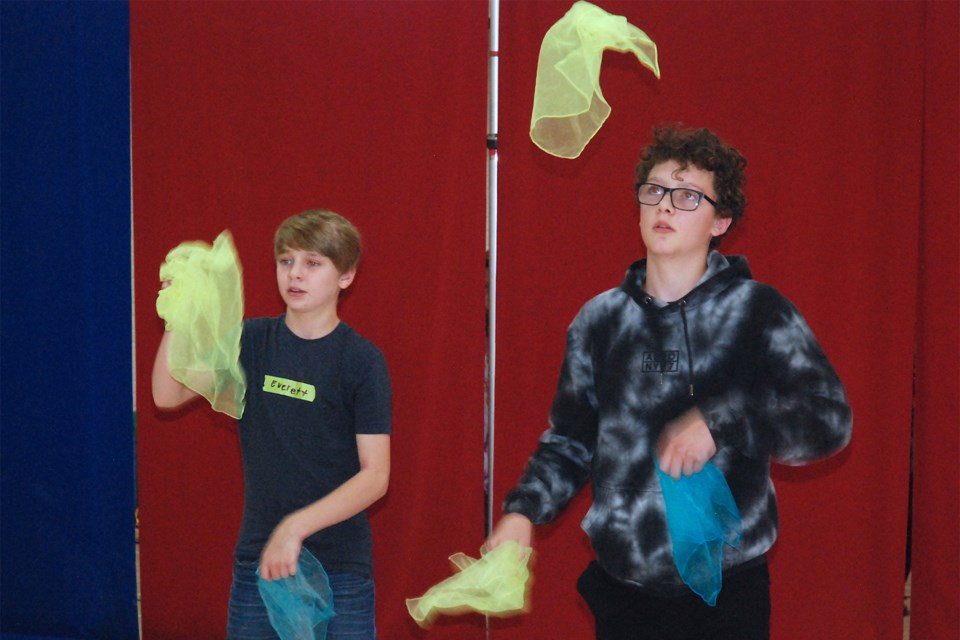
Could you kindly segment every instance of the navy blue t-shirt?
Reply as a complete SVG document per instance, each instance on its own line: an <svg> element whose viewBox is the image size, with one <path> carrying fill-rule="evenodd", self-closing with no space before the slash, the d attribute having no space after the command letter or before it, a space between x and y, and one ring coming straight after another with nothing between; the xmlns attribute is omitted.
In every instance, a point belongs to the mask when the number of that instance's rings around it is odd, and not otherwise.
<svg viewBox="0 0 960 640"><path fill-rule="evenodd" d="M298 337L287 328L283 316L244 320L240 360L247 379L246 406L239 427L244 473L244 511L236 553L238 559L257 560L272 531L285 516L327 495L360 471L356 440L357 434L389 434L391 430L391 388L385 361L380 349L342 322L329 335L309 341ZM372 539L365 511L351 518L315 534L305 540L305 546L318 558L328 572L351 572L372 575Z"/></svg>

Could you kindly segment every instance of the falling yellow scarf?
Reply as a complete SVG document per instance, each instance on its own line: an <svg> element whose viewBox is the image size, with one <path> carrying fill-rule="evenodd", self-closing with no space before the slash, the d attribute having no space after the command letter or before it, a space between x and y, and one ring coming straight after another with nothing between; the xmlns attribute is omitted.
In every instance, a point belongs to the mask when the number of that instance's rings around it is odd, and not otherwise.
<svg viewBox="0 0 960 640"><path fill-rule="evenodd" d="M621 52L631 52L660 79L656 45L643 31L627 22L626 18L610 14L589 2L577 1L563 17L549 29L543 40L539 56L530 135L534 143L546 152L562 158L577 158L612 112L601 91L599 81L603 50L610 49Z"/></svg>

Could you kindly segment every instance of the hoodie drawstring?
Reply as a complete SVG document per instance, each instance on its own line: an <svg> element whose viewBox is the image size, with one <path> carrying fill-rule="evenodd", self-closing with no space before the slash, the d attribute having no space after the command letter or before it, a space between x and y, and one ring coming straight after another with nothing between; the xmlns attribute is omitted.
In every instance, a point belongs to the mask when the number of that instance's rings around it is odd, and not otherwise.
<svg viewBox="0 0 960 640"><path fill-rule="evenodd" d="M694 397L695 393L694 388L694 380L693 359L691 346L688 329L687 318L685 312L686 300L682 300L677 304L679 305L687 354L688 364L688 371L689 393L690 397Z"/></svg>

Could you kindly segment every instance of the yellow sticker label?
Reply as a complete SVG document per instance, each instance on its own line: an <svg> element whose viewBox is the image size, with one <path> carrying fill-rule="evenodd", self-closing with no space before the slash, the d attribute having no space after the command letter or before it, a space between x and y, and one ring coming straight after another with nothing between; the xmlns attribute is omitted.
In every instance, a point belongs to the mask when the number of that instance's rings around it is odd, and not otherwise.
<svg viewBox="0 0 960 640"><path fill-rule="evenodd" d="M263 388L264 392L285 396L310 402L313 402L316 396L315 388L313 385L268 375L265 374Z"/></svg>

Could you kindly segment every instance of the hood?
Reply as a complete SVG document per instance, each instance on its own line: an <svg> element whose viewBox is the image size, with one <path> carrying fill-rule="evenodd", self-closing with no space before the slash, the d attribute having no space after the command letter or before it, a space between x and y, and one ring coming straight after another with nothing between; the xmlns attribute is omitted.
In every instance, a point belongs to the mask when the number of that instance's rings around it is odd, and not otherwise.
<svg viewBox="0 0 960 640"><path fill-rule="evenodd" d="M661 310L665 312L675 311L683 306L692 307L712 297L738 281L753 278L745 256L722 256L716 252L711 252L708 261L716 272L700 283L680 300L670 303ZM646 277L647 262L645 258L631 264L620 287L625 292L638 304L644 307L651 305L652 297L644 291L643 287ZM721 264L725 260L727 264L717 267L717 257Z"/></svg>

